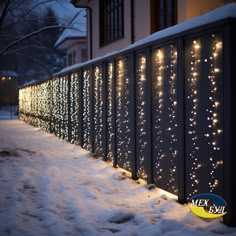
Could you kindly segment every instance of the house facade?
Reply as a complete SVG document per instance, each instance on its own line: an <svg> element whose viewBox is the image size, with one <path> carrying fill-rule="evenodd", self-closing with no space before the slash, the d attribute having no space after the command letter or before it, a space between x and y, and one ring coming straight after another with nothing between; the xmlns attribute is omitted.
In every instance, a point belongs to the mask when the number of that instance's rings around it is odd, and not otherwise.
<svg viewBox="0 0 236 236"><path fill-rule="evenodd" d="M215 0L165 0L71 0L72 4L77 7L84 7L87 9L88 19L88 41L89 59L103 56L108 53L122 49L150 35L165 28L172 26L201 15L221 6L231 1Z"/></svg>
<svg viewBox="0 0 236 236"><path fill-rule="evenodd" d="M68 66L82 62L86 61L88 59L87 52L87 39L86 18L86 12L84 9L80 9L73 19L72 20L69 25L69 27L64 30L58 39L55 44L55 48L56 47L60 49L65 50L66 54L66 66Z"/></svg>
<svg viewBox="0 0 236 236"><path fill-rule="evenodd" d="M18 77L19 77L17 73L13 71L6 71L0 70L0 106L7 106L16 105L18 102Z"/></svg>

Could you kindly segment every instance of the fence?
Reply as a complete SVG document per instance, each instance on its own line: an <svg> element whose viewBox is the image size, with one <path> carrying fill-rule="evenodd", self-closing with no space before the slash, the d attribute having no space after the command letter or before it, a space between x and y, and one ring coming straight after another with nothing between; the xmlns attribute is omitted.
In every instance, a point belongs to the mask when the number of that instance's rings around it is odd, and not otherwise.
<svg viewBox="0 0 236 236"><path fill-rule="evenodd" d="M82 64L61 73L53 78L43 82L19 89L19 103L20 119L46 130L69 142L77 144L94 153L101 155L105 161L110 161L115 166L121 167L131 172L133 179L143 178L161 188L177 195L180 202L186 202L192 195L200 193L212 193L220 195L227 201L229 208L224 220L227 225L236 225L236 213L234 183L235 173L232 169L235 165L232 138L234 128L232 107L233 91L233 79L236 75L233 63L236 47L235 18L227 18L192 29L154 40L122 51L115 54Z"/></svg>

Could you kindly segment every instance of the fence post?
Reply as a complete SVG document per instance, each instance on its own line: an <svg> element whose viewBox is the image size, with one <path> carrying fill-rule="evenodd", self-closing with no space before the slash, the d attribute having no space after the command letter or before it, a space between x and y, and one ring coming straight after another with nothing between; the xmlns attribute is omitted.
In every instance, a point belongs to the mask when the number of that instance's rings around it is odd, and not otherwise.
<svg viewBox="0 0 236 236"><path fill-rule="evenodd" d="M233 81L236 76L235 60L236 50L236 44L235 46L236 38L236 31L235 33L236 22L225 26L223 38L224 39L223 46L223 59L224 63L223 67L224 79L224 102L223 100L224 108L224 198L228 205L228 209L227 213L224 217L224 223L230 226L236 226L236 196L235 185L236 173L235 169L236 163L235 154L236 156L233 140L234 140L233 136L235 132L235 118L236 120L235 112L233 112L234 107L233 102L235 98L235 93L233 85Z"/></svg>
<svg viewBox="0 0 236 236"><path fill-rule="evenodd" d="M184 55L185 57L183 38L178 38L177 43L177 82L178 102L177 100L178 108L178 161L178 200L181 204L182 203L186 202L185 193L185 94L184 96L185 86L184 65Z"/></svg>

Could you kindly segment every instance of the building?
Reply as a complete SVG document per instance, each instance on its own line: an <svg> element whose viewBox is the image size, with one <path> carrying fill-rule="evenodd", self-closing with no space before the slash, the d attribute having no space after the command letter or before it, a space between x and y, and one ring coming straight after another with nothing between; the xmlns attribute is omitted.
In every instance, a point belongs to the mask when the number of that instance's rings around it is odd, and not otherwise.
<svg viewBox="0 0 236 236"><path fill-rule="evenodd" d="M0 71L0 106L4 106L15 105L18 103L18 75L13 71L2 71L4 70Z"/></svg>
<svg viewBox="0 0 236 236"><path fill-rule="evenodd" d="M88 59L87 54L87 41L86 20L86 12L84 9L80 9L79 11L72 20L69 25L69 28L66 28L62 33L58 39L55 44L55 48L56 47L60 49L65 50L66 54L66 66L69 66L78 63L86 61Z"/></svg>
<svg viewBox="0 0 236 236"><path fill-rule="evenodd" d="M122 49L139 40L155 32L190 19L203 14L232 1L222 0L160 0L71 0L72 4L77 7L83 7L87 8L88 16L88 25L89 57L90 59L102 56L108 53Z"/></svg>

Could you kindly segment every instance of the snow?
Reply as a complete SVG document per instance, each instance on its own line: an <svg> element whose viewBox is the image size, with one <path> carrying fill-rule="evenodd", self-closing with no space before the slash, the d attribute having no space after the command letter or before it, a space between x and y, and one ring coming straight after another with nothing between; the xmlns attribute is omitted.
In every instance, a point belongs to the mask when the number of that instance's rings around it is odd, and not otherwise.
<svg viewBox="0 0 236 236"><path fill-rule="evenodd" d="M5 119L3 120L10 119L17 119L18 117L18 106L0 106L0 120Z"/></svg>
<svg viewBox="0 0 236 236"><path fill-rule="evenodd" d="M55 74L55 76L66 73L66 72L77 69L88 64L93 63L102 59L105 59L111 56L115 56L115 55L120 53L124 53L128 50L134 49L134 48L143 46L146 44L177 34L187 31L191 29L209 24L223 19L232 18L236 18L236 3L230 3L225 5L214 10L192 19L165 29L157 32L145 38L138 41L119 51L115 51L105 55L102 57L96 58L80 64L76 64L72 66L64 68L59 72Z"/></svg>
<svg viewBox="0 0 236 236"><path fill-rule="evenodd" d="M129 178L129 173L119 168L115 169L110 164L103 161L99 158L95 158L88 152L76 146L61 140L51 134L47 133L18 120L0 120L0 235L26 236L51 235L59 236L64 235L106 236L111 235L125 236L134 235L138 236L146 235L151 236L157 235L206 236L227 235L236 236L236 228L231 228L222 224L219 219L210 221L201 219L191 213L187 204L183 205L178 204L175 196L157 188L147 187L143 180L135 181Z"/></svg>
<svg viewBox="0 0 236 236"><path fill-rule="evenodd" d="M69 28L64 30L61 35L58 39L55 44L55 47L57 47L61 44L67 39L74 39L83 38L87 36L86 25L86 10L84 9L79 9L81 10L77 13L69 24L68 26L71 27L76 28L74 29Z"/></svg>
<svg viewBox="0 0 236 236"><path fill-rule="evenodd" d="M44 14L46 9L49 7L53 9L57 15L58 17L59 22L62 24L64 24L71 21L71 20L78 10L78 8L75 8L70 2L70 0L48 0L44 1L40 0L33 0L31 1L35 4L42 2L44 2L45 3L40 5L35 9L40 12L42 13L40 14Z"/></svg>
<svg viewBox="0 0 236 236"><path fill-rule="evenodd" d="M40 81L36 80L32 79L32 80L26 82L20 87L24 87L32 85L37 83Z"/></svg>
<svg viewBox="0 0 236 236"><path fill-rule="evenodd" d="M18 75L15 71L5 70L0 70L0 76L13 77L18 77Z"/></svg>

